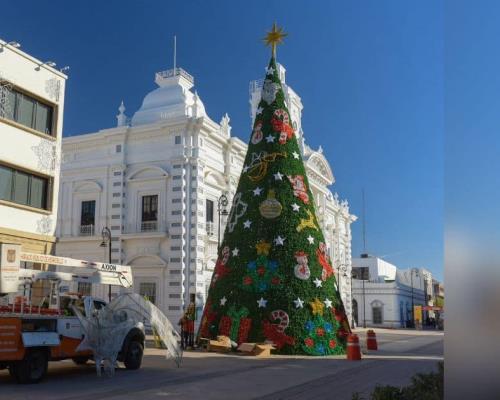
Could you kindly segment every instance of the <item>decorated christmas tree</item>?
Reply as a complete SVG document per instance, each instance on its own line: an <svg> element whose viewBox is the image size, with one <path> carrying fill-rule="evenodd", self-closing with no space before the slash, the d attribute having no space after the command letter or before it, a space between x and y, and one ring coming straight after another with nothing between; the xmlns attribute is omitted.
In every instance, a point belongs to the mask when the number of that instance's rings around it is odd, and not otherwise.
<svg viewBox="0 0 500 400"><path fill-rule="evenodd" d="M239 344L245 342L274 342L277 353L318 355L341 354L345 353L346 339L350 331L323 234L317 220L311 191L296 137L292 126L276 64L276 47L286 34L274 25L264 40L272 47L272 55L266 74L245 161L224 234L201 322L199 336L209 338L226 335Z"/></svg>

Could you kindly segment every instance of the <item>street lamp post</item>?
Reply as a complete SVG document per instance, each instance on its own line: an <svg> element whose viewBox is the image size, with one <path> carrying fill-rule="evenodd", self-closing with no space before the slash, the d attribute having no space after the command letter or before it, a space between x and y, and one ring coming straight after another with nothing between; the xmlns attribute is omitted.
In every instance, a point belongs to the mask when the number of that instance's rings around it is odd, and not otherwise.
<svg viewBox="0 0 500 400"><path fill-rule="evenodd" d="M111 248L112 238L110 229L108 227L104 227L101 233L102 237L102 241L100 245L100 247L106 248L104 247L108 246L109 251L108 256L108 261L111 265ZM111 293L112 295L111 285L109 285L108 288L108 300L110 303L111 299Z"/></svg>
<svg viewBox="0 0 500 400"><path fill-rule="evenodd" d="M227 207L228 203L227 195L223 194L218 198L218 209L217 207L218 215L218 245L217 249L219 253L220 247L221 224L221 215L226 216L228 215Z"/></svg>
<svg viewBox="0 0 500 400"><path fill-rule="evenodd" d="M410 271L411 285L411 291L412 309L412 313L411 311L412 319L412 323L411 321L412 326L413 328L415 324L414 311L414 296L413 277L413 276L414 271L417 278L418 276L418 271L416 268L412 268Z"/></svg>
<svg viewBox="0 0 500 400"><path fill-rule="evenodd" d="M358 270L361 275L360 277L362 281L362 285L363 303L363 328L366 328L366 305L365 284L365 277L367 277L369 281L369 271L368 267L360 267Z"/></svg>
<svg viewBox="0 0 500 400"><path fill-rule="evenodd" d="M365 291L365 284L364 275L362 280L363 296L363 328L366 328L366 308Z"/></svg>
<svg viewBox="0 0 500 400"><path fill-rule="evenodd" d="M367 276L369 281L369 272L368 267L355 267L351 273L351 298L352 296L352 279L361 280L362 282L362 286L363 308L363 328L366 328L366 307L365 284L365 277ZM359 308L360 304L357 303L357 322L359 325ZM354 321L354 315L352 320ZM354 322L353 324L354 327Z"/></svg>
<svg viewBox="0 0 500 400"><path fill-rule="evenodd" d="M352 280L354 276L355 278L355 274L352 270L350 276L350 286L351 304L351 326L354 327L354 306L353 291Z"/></svg>

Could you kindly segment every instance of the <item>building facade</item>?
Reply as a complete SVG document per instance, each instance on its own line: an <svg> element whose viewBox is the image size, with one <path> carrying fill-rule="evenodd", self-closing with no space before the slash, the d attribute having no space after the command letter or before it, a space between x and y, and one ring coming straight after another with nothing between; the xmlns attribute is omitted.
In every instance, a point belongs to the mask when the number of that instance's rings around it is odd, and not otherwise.
<svg viewBox="0 0 500 400"><path fill-rule="evenodd" d="M57 254L92 260L107 260L106 249L100 248L102 228L108 227L112 234L112 262L132 265L134 277L134 291L146 295L174 321L180 317L183 307L189 303L189 293L196 293L198 310L202 309L217 256L218 241L225 228L224 207L219 207L219 198L223 193L229 198L228 212L242 170L247 148L247 144L231 134L230 120L226 113L218 124L207 115L203 102L193 89L195 79L181 68L156 73L155 80L158 87L146 95L140 108L129 121L123 103L119 107L116 127L94 133L64 138L63 143L64 163L62 169ZM303 144L303 154L322 225L332 254L345 273L350 273L351 253L351 223L357 218L350 214L347 202L338 200L338 196L331 193L327 186L334 183L333 172L321 151L314 151ZM344 292L346 305L350 305L350 288ZM259 88L255 85L250 94L252 102ZM298 101L301 110L300 98L296 96L290 101ZM295 122L300 125L300 113ZM104 297L105 293L92 293Z"/></svg>
<svg viewBox="0 0 500 400"><path fill-rule="evenodd" d="M434 278L432 282L433 288L433 292L434 316L436 324L439 329L444 329L444 288L444 284L435 279Z"/></svg>
<svg viewBox="0 0 500 400"><path fill-rule="evenodd" d="M411 327L414 318L413 311L413 306L428 306L427 290L429 271L422 268L414 268L402 270L380 258L364 255L359 258L353 258L353 317L356 326L399 328ZM428 314L424 314L424 321Z"/></svg>
<svg viewBox="0 0 500 400"><path fill-rule="evenodd" d="M53 254L54 248L58 205L59 173L64 105L65 82L68 76L53 68L55 63L45 63L21 51L19 43L0 40L0 134L1 138L0 153L0 242L20 244L23 251L45 254Z"/></svg>

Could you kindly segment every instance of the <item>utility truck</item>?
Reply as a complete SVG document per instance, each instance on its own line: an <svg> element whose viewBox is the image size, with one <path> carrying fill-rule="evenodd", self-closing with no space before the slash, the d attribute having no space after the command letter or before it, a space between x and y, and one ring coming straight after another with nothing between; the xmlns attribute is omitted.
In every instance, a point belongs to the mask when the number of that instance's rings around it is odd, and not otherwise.
<svg viewBox="0 0 500 400"><path fill-rule="evenodd" d="M89 350L79 351L78 347L84 339L85 333L79 318L71 310L76 306L84 316L90 317L107 304L103 300L69 292L67 286L63 287L63 282L87 282L93 284L113 285L131 289L133 281L131 267L118 265L22 252L20 245L0 243L0 369L8 368L10 375L20 383L36 383L44 377L47 371L49 361L71 359L77 364L83 364L93 358L93 352ZM141 366L145 340L145 334L143 324L130 328L121 344L121 349L116 360L123 362L127 369L137 369ZM50 285L50 293L33 305L32 287L34 283L41 280L48 281ZM21 268L21 261L57 266L57 270L49 271Z"/></svg>

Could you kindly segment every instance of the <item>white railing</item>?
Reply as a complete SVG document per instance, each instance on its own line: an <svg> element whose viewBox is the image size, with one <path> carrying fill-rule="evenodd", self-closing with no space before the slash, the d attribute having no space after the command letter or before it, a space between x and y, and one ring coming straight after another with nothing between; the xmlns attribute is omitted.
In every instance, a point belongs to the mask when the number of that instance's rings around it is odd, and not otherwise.
<svg viewBox="0 0 500 400"><path fill-rule="evenodd" d="M158 231L158 226L159 228L158 221L142 221L140 227L140 231L143 232L154 232Z"/></svg>
<svg viewBox="0 0 500 400"><path fill-rule="evenodd" d="M165 79L167 79L178 75L182 76L187 79L187 80L193 84L194 84L194 77L181 68L174 68L176 69L171 69L163 71L157 72L155 76L155 81L158 85L159 84Z"/></svg>
<svg viewBox="0 0 500 400"><path fill-rule="evenodd" d="M124 234L131 234L150 233L159 232L159 233L163 232L168 234L168 229L166 224L158 221L139 221L135 223L130 223L124 226L123 231Z"/></svg>
<svg viewBox="0 0 500 400"><path fill-rule="evenodd" d="M209 243L206 247L206 254L210 256L217 256L217 250L218 246L217 243Z"/></svg>
<svg viewBox="0 0 500 400"><path fill-rule="evenodd" d="M205 228L208 236L210 237L215 235L216 233L216 226L214 222L206 222Z"/></svg>
<svg viewBox="0 0 500 400"><path fill-rule="evenodd" d="M81 225L79 228L79 236L94 236L95 230L95 226L93 225Z"/></svg>

